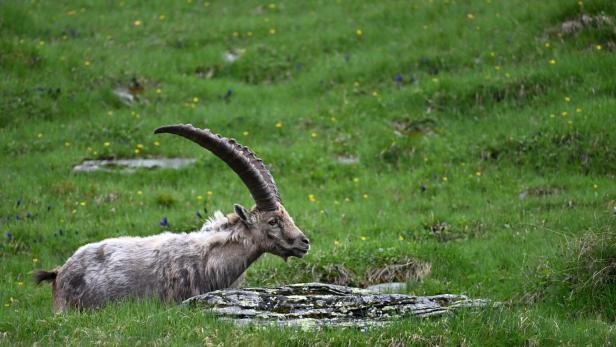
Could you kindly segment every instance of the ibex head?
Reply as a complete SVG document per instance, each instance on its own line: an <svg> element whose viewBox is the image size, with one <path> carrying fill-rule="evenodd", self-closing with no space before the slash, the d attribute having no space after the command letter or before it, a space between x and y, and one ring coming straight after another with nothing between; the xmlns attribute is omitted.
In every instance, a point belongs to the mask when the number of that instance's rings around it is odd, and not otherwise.
<svg viewBox="0 0 616 347"><path fill-rule="evenodd" d="M279 204L279 209L272 211L262 211L255 207L249 211L240 205L235 204L235 212L251 232L258 234L259 243L261 244L265 251L282 257L286 260L289 256L303 257L308 251L310 247L309 241L302 232L296 225L283 206Z"/></svg>
<svg viewBox="0 0 616 347"><path fill-rule="evenodd" d="M189 124L180 124L167 126L156 129L155 133L171 133L182 136L194 142L207 149L224 161L242 180L249 190L256 203L254 207L249 210L240 205L235 204L235 213L242 222L253 235L264 251L272 253L286 259L291 256L302 257L307 253L310 247L309 241L303 233L295 224L284 207L272 175L260 159L246 147L238 143L233 139L228 139L213 133L208 129L198 129Z"/></svg>

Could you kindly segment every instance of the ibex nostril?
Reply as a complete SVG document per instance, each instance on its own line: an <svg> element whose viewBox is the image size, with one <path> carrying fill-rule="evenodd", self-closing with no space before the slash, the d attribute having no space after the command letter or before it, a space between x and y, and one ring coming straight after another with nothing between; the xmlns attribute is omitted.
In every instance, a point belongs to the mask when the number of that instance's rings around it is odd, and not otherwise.
<svg viewBox="0 0 616 347"><path fill-rule="evenodd" d="M309 238L308 240L306 237L303 237L301 241L306 244L310 244Z"/></svg>

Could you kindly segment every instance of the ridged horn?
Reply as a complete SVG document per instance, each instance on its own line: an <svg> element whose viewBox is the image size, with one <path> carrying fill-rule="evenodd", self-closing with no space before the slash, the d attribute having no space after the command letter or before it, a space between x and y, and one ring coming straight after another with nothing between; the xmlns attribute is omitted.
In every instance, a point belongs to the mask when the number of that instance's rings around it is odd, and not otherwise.
<svg viewBox="0 0 616 347"><path fill-rule="evenodd" d="M166 133L175 134L186 138L198 144L202 147L210 151L226 163L241 179L249 190L256 203L258 209L265 211L272 211L277 210L280 199L277 188L271 175L261 160L248 148L240 144L233 139L228 139L213 133L208 129L202 129L196 128L189 124L176 124L161 127L155 130L155 134Z"/></svg>

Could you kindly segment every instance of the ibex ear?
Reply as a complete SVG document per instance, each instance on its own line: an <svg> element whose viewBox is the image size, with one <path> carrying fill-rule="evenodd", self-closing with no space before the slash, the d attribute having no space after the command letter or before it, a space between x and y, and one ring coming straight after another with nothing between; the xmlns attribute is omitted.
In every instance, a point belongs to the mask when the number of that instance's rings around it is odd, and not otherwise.
<svg viewBox="0 0 616 347"><path fill-rule="evenodd" d="M248 224L252 224L252 221L250 217L250 212L247 210L242 206L238 204L234 204L234 208L235 212L244 223Z"/></svg>

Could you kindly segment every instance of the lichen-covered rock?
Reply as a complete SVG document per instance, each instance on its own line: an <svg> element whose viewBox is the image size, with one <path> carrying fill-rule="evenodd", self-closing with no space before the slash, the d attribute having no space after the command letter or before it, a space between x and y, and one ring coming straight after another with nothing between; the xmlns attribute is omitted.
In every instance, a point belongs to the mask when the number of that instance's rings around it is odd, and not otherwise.
<svg viewBox="0 0 616 347"><path fill-rule="evenodd" d="M405 282L391 282L389 283L384 283L368 286L366 289L373 292L380 293L396 293L404 291L407 289L407 283Z"/></svg>
<svg viewBox="0 0 616 347"><path fill-rule="evenodd" d="M265 323L274 322L285 325L362 325L378 325L398 316L417 316L422 317L440 315L461 307L474 307L487 305L490 301L479 299L470 299L463 295L445 294L425 297L399 294L381 294L362 289L321 283L305 283L269 288L248 288L219 290L193 297L184 301L184 305L202 307L220 316L232 319L239 323L261 322Z"/></svg>

